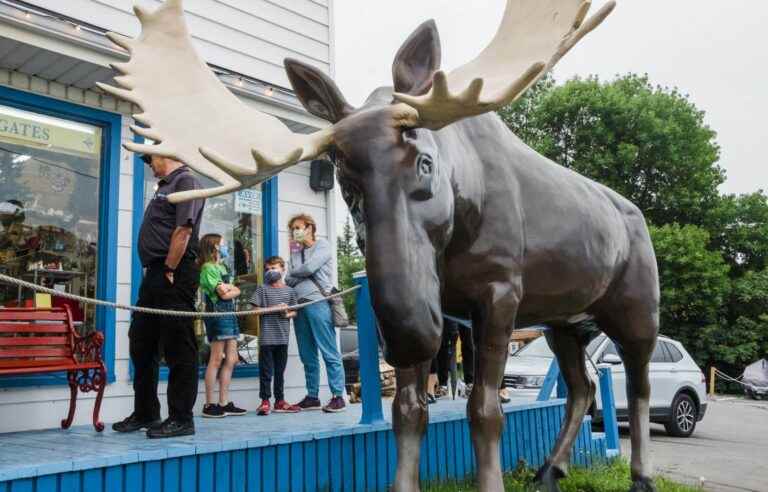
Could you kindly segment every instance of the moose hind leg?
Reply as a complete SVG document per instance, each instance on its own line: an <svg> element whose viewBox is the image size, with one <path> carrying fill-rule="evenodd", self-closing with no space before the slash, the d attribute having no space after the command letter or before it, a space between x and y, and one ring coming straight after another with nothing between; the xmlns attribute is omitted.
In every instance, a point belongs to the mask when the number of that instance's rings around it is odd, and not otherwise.
<svg viewBox="0 0 768 492"><path fill-rule="evenodd" d="M413 367L405 369L396 369L396 393L392 406L393 426L397 444L397 465L396 476L392 491L397 492L419 492L419 466L421 441L428 422L428 411L426 394L427 390L426 386L431 360Z"/></svg>
<svg viewBox="0 0 768 492"><path fill-rule="evenodd" d="M614 342L623 361L627 380L626 384L631 444L631 477L633 482L632 491L637 492L656 491L651 477L652 469L649 456L650 434L650 424L649 403L650 397L649 364L655 346L658 329L658 320L656 312L639 302L629 306L623 305L619 315L614 311L613 316L605 316L597 320L603 330Z"/></svg>
<svg viewBox="0 0 768 492"><path fill-rule="evenodd" d="M639 344L624 349L622 357L626 371L628 404L632 454L631 455L631 476L633 481L632 492L650 492L656 490L651 477L651 466L649 456L650 432L649 407L650 392L649 371L649 361L655 345L655 339L649 343Z"/></svg>
<svg viewBox="0 0 768 492"><path fill-rule="evenodd" d="M565 476L570 459L572 447L580 429L585 415L594 398L595 385L588 376L585 363L585 349L586 338L575 332L568 326L551 329L547 336L548 342L556 357L568 390L565 418L554 447L549 457L545 463L539 470L536 476L536 482L542 485L543 489L549 492L558 491L557 481Z"/></svg>

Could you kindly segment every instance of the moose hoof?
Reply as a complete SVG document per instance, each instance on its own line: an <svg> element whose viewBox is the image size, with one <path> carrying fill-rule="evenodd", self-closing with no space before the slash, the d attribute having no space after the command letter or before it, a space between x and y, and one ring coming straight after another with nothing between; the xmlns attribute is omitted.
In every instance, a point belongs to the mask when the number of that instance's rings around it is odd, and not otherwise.
<svg viewBox="0 0 768 492"><path fill-rule="evenodd" d="M540 485L540 490L544 492L560 492L558 482L560 479L565 477L565 472L559 467L548 462L539 469L535 477L535 482Z"/></svg>
<svg viewBox="0 0 768 492"><path fill-rule="evenodd" d="M658 492L652 479L647 477L643 477L634 481L630 490L630 492Z"/></svg>

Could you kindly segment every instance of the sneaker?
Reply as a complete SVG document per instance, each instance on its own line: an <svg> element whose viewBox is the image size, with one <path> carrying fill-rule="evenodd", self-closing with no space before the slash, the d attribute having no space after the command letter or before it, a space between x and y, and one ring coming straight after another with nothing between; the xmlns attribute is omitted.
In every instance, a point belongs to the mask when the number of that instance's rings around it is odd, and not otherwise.
<svg viewBox="0 0 768 492"><path fill-rule="evenodd" d="M300 405L290 404L284 400L280 400L275 402L274 407L274 413L296 413L301 411Z"/></svg>
<svg viewBox="0 0 768 492"><path fill-rule="evenodd" d="M218 404L205 404L202 411L202 416L206 418L222 418L226 416L223 408Z"/></svg>
<svg viewBox="0 0 768 492"><path fill-rule="evenodd" d="M230 401L227 405L221 407L223 411L226 416L241 416L246 414L247 410L240 408L235 406L233 402Z"/></svg>
<svg viewBox="0 0 768 492"><path fill-rule="evenodd" d="M119 422L117 422L112 425L112 429L117 432L126 433L142 430L147 430L151 428L160 426L163 422L159 419L149 420L139 419L134 412L130 416Z"/></svg>
<svg viewBox="0 0 768 492"><path fill-rule="evenodd" d="M504 388L499 391L499 397L502 404L510 403L511 399L511 398L507 389L505 388Z"/></svg>
<svg viewBox="0 0 768 492"><path fill-rule="evenodd" d="M173 420L169 418L162 423L159 427L151 428L147 431L147 437L151 439L177 437L191 435L195 435L195 428L193 420L185 421Z"/></svg>
<svg viewBox="0 0 768 492"><path fill-rule="evenodd" d="M473 388L473 384L471 383L465 385L465 388L463 393L463 397L468 399L471 395L472 390Z"/></svg>
<svg viewBox="0 0 768 492"><path fill-rule="evenodd" d="M321 409L327 413L335 413L342 412L346 410L346 405L343 396L335 396Z"/></svg>
<svg viewBox="0 0 768 492"><path fill-rule="evenodd" d="M257 409L257 415L264 416L269 415L270 411L270 401L266 399L263 399L259 407Z"/></svg>
<svg viewBox="0 0 768 492"><path fill-rule="evenodd" d="M297 405L302 411L317 410L321 409L322 405L319 399L315 397L306 396L303 400L300 401Z"/></svg>

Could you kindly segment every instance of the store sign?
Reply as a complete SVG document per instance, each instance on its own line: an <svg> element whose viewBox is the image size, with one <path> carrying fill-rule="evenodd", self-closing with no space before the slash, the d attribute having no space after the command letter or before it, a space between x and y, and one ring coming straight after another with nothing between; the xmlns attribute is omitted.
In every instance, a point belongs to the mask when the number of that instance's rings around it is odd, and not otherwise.
<svg viewBox="0 0 768 492"><path fill-rule="evenodd" d="M262 215L262 195L261 191L253 189L244 189L238 191L235 195L235 212L240 213L256 215Z"/></svg>
<svg viewBox="0 0 768 492"><path fill-rule="evenodd" d="M25 118L15 115L0 112L0 139L7 141L16 142L23 145L33 145L42 147L62 149L87 154L98 154L100 150L100 140L94 132L50 124ZM56 122L52 118L50 122Z"/></svg>

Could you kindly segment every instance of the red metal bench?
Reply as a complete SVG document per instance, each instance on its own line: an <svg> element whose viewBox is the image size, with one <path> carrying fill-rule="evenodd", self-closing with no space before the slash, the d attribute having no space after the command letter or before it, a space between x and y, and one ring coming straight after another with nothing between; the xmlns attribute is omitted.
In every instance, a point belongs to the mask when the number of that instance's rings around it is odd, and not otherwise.
<svg viewBox="0 0 768 492"><path fill-rule="evenodd" d="M104 340L103 336L98 330L82 337L75 331L69 306L45 309L14 308L0 309L0 376L58 372L66 371L71 393L69 411L66 419L61 422L62 428L69 428L74 418L78 388L83 392L97 391L93 413L93 425L100 433L104 428L104 424L99 421L100 408L106 384L106 369L101 356L101 351Z"/></svg>

